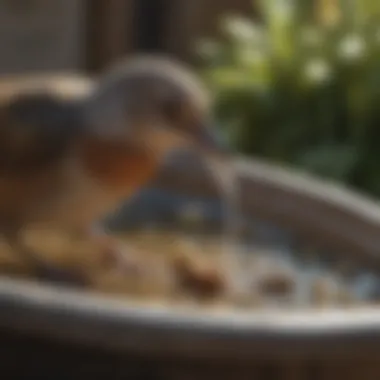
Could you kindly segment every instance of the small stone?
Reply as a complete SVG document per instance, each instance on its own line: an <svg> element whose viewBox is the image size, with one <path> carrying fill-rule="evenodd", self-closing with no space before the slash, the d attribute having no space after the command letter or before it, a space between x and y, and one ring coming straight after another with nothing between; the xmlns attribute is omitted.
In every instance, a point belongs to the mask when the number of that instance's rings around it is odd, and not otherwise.
<svg viewBox="0 0 380 380"><path fill-rule="evenodd" d="M261 276L257 282L257 286L260 292L266 296L283 297L289 296L295 290L296 282L294 277L292 273L284 271L273 271Z"/></svg>
<svg viewBox="0 0 380 380"><path fill-rule="evenodd" d="M217 267L193 258L188 257L185 255L181 255L174 258L172 265L178 282L184 290L194 295L204 298L212 298L222 294L226 287L226 283L225 278L222 273Z"/></svg>
<svg viewBox="0 0 380 380"><path fill-rule="evenodd" d="M313 305L318 306L323 306L330 305L337 301L339 294L339 286L337 282L330 278L326 277L320 277L315 280L312 284L311 289L311 300Z"/></svg>

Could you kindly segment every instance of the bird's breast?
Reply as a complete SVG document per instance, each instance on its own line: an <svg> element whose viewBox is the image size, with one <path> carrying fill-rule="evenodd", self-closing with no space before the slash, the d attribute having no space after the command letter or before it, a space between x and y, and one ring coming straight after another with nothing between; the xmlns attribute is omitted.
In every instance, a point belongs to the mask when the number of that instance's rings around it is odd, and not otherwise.
<svg viewBox="0 0 380 380"><path fill-rule="evenodd" d="M106 188L116 193L128 193L136 191L154 177L159 165L158 160L148 153L126 145L125 142L113 142L103 141L99 139L88 139L83 142L81 149L81 155L84 167L90 175Z"/></svg>

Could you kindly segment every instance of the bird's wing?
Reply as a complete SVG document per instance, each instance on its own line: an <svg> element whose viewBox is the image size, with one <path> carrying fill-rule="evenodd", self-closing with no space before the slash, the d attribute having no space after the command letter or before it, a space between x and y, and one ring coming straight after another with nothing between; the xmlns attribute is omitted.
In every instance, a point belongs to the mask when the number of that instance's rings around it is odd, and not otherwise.
<svg viewBox="0 0 380 380"><path fill-rule="evenodd" d="M60 159L82 128L80 115L81 103L90 92L92 88L92 81L79 77L69 77L62 76L58 77L23 78L23 79L0 81L0 175L17 175L23 172L32 172L55 160Z"/></svg>

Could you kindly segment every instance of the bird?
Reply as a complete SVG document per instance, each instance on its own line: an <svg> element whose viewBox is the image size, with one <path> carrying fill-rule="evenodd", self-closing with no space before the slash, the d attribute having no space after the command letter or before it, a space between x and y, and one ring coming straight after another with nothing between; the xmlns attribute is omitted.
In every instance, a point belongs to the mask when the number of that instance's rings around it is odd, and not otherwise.
<svg viewBox="0 0 380 380"><path fill-rule="evenodd" d="M75 283L77 279L74 275L42 260L38 254L26 246L22 237L24 231L32 228L57 230L75 236L97 241L106 254L122 266L125 257L118 243L101 226L101 221L136 194L156 176L166 158L173 152L184 147L192 149L203 156L225 157L229 150L220 142L211 111L212 99L204 83L191 68L173 58L159 55L142 55L124 58L109 67L96 78L77 77L69 79L64 77L0 82L0 233L15 253L32 264L42 277Z"/></svg>

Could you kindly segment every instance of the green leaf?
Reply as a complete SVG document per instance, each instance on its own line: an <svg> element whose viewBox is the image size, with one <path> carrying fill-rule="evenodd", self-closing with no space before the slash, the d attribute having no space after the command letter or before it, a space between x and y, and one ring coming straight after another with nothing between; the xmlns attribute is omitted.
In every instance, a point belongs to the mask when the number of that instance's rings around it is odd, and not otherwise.
<svg viewBox="0 0 380 380"><path fill-rule="evenodd" d="M255 5L259 2L264 22L259 23L252 18L236 16L225 18L222 25L224 37L210 44L204 44L203 50L207 68L204 72L204 77L216 99L215 111L230 139L241 152L297 166L319 175L342 181L359 189L380 196L380 151L378 144L380 131L380 0L256 0Z"/></svg>

